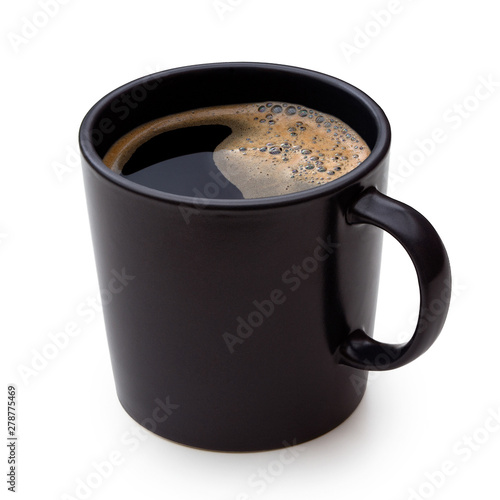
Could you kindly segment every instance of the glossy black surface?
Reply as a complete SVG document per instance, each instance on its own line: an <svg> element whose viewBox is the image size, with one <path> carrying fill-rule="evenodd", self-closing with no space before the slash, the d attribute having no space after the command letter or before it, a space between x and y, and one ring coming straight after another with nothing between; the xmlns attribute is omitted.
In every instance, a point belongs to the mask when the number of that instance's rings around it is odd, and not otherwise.
<svg viewBox="0 0 500 500"><path fill-rule="evenodd" d="M205 198L234 199L244 199L241 191L224 176L217 167L213 159L215 147L224 140L231 132L230 127L219 125L202 125L198 126L177 129L157 135L138 148L124 166L121 174L133 182L165 192L186 196L197 196ZM207 190L207 186L216 186ZM168 150L164 144L169 144Z"/></svg>
<svg viewBox="0 0 500 500"><path fill-rule="evenodd" d="M386 189L390 132L385 115L371 99L354 87L326 75L298 68L261 63L224 63L174 69L139 79L107 95L86 116L80 132L85 187L100 287L104 290L116 272L129 277L103 308L117 394L125 410L137 421L157 434L184 444L213 450L246 451L273 449L312 439L336 427L354 411L363 396L368 369L386 369L404 365L425 351L438 335L447 312L449 297L441 297L449 275L449 263L439 238L426 219L405 205L378 194ZM331 183L300 193L256 200L199 199L161 192L134 183L109 171L100 160L111 144L126 132L150 119L198 107L263 100L296 102L337 116L359 131L373 151L369 158L352 172ZM383 231L377 225L395 235L409 252L417 268L424 312L438 295L445 303L432 322L421 320L416 334L407 346L388 346L372 341ZM120 108L133 97L146 94L136 107Z"/></svg>

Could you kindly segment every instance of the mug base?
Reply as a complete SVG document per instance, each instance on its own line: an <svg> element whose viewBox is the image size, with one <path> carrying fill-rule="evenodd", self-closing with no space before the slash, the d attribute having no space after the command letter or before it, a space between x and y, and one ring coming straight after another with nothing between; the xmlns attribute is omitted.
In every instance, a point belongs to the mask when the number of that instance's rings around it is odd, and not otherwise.
<svg viewBox="0 0 500 500"><path fill-rule="evenodd" d="M165 428L155 424L153 419L149 418L144 419L136 415L118 398L121 405L127 414L137 423L150 432L168 441L197 450L204 451L232 453L253 453L280 450L306 443L325 435L338 427L348 419L356 410L362 401L365 390L352 408L338 419L331 422L328 427L320 430L316 429L314 433L303 429L294 436L266 439L239 439L237 443L219 439L215 433L206 433L205 438L190 436L184 433L180 433L168 432Z"/></svg>

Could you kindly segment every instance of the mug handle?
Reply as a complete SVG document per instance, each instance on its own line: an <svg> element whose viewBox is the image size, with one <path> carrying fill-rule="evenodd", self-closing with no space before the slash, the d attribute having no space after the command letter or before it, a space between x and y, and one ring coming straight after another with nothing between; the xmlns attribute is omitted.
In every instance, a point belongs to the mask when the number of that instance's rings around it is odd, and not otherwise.
<svg viewBox="0 0 500 500"><path fill-rule="evenodd" d="M439 236L427 219L414 209L381 193L371 186L364 191L347 211L346 218L348 224L371 224L383 229L396 238L404 247L412 260L416 270L420 291L420 305L417 325L414 334L408 342L401 344L390 344L377 341L360 330L351 333L339 347L340 363L353 367L366 370L387 370L400 367L414 360L428 349L438 337L447 315L451 298L451 273L449 261L445 248Z"/></svg>

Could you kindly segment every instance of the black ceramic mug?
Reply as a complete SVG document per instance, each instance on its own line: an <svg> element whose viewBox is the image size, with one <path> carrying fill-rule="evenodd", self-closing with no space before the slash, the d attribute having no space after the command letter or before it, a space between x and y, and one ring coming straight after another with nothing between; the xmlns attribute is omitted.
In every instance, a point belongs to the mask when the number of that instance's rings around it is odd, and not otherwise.
<svg viewBox="0 0 500 500"><path fill-rule="evenodd" d="M387 187L390 128L385 114L374 101L358 89L329 75L290 66L240 62L208 64L172 69L138 79L108 94L89 111L81 126L80 137L85 187L111 360L119 401L132 418L157 434L180 443L210 450L243 451L268 450L306 441L332 430L352 413L363 398L368 370L387 370L405 365L425 352L437 338L446 317L450 298L450 266L443 244L430 223L414 209L383 194ZM353 127L371 148L371 155L358 167L335 181L302 192L273 197L241 200L205 199L171 194L141 186L109 170L101 160L112 144L124 134L143 123L169 114L210 106L263 101L283 101L301 104L334 115ZM416 332L406 344L392 345L372 339L380 265L382 230L389 232L405 247L415 266L420 289L420 309Z"/></svg>

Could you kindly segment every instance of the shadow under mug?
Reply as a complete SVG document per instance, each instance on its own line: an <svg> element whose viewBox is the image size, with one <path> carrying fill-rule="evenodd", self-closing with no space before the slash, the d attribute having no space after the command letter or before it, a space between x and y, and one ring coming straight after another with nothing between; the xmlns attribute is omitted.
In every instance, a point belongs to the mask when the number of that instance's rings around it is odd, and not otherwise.
<svg viewBox="0 0 500 500"><path fill-rule="evenodd" d="M105 96L86 114L79 133L86 195L111 360L119 401L132 418L158 435L183 444L210 450L251 451L274 449L313 439L336 427L354 411L364 395L368 370L386 370L404 366L425 352L438 337L448 312L451 282L450 266L445 249L433 226L413 208L385 196L391 130L385 114L373 100L353 86L328 75L296 67L265 63L234 62L196 65L159 72L128 83ZM359 167L333 182L297 193L260 199L230 200L180 196L144 187L110 171L101 160L114 141L137 126L165 115L208 106L263 101L297 103L336 116L351 126L363 137L373 152ZM373 340L383 229L401 242L414 263L420 289L420 311L415 333L407 343L394 345Z"/></svg>

